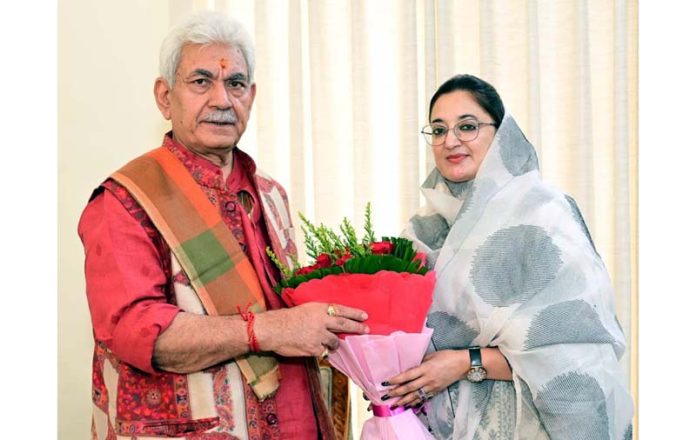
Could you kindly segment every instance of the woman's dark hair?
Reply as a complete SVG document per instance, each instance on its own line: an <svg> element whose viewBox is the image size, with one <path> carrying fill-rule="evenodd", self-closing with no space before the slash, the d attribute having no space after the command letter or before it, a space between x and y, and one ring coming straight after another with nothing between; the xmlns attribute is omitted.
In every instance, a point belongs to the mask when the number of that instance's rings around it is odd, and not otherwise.
<svg viewBox="0 0 696 440"><path fill-rule="evenodd" d="M487 82L475 76L467 74L460 74L449 79L442 84L431 98L429 112L429 120L431 116L434 104L441 95L460 90L470 92L476 101L486 112L490 114L496 127L499 128L505 112L501 98L495 88Z"/></svg>

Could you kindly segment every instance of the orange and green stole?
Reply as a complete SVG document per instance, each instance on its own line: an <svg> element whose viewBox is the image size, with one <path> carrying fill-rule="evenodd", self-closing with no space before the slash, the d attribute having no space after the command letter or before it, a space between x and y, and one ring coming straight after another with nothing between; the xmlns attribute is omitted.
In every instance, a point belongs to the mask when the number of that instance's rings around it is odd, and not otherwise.
<svg viewBox="0 0 696 440"><path fill-rule="evenodd" d="M208 315L232 315L247 310L258 312L266 310L262 289L253 266L241 249L237 241L222 219L217 207L212 204L185 166L166 148L160 147L132 161L110 176L124 186L142 207L165 240L182 267ZM247 382L261 401L272 395L278 388L280 379L278 362L271 354L248 353L234 359Z"/></svg>

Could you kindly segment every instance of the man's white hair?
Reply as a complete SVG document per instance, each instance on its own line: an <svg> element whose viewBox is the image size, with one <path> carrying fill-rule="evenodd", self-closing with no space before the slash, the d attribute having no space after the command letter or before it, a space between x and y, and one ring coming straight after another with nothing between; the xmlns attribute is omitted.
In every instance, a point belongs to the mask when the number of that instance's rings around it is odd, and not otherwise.
<svg viewBox="0 0 696 440"><path fill-rule="evenodd" d="M238 21L220 12L207 11L195 14L172 29L162 43L160 54L160 75L166 80L169 87L173 87L176 79L176 71L180 62L182 49L187 44L196 44L203 45L219 43L239 48L244 56L248 70L249 82L253 84L253 77L255 62L254 48L250 35Z"/></svg>

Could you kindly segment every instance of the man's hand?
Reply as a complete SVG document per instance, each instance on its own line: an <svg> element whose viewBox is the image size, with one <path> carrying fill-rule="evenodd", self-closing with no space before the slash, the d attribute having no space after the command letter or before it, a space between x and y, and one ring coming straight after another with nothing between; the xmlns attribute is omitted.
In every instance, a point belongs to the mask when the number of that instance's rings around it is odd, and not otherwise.
<svg viewBox="0 0 696 440"><path fill-rule="evenodd" d="M320 356L326 348L333 350L338 348L338 337L333 333L349 333L364 334L369 332L368 327L360 322L367 319L367 314L361 310L336 304L332 304L336 314L331 317L328 313L329 304L312 302L291 308L275 310L257 314L254 327L254 331L262 351L272 351L286 357L305 356Z"/></svg>
<svg viewBox="0 0 696 440"><path fill-rule="evenodd" d="M153 356L153 365L159 369L180 373L188 373L198 371L248 352L249 347L246 324L239 315L227 316L208 316L182 312L177 315L170 325L157 339ZM359 322L367 319L366 313L361 310L334 304L335 316L327 314L329 305L322 303L309 303L292 308L270 311L257 314L254 323L254 331L261 351L272 351L284 356L320 356L326 348L334 351L338 346L338 337L333 333L368 333L367 326Z"/></svg>

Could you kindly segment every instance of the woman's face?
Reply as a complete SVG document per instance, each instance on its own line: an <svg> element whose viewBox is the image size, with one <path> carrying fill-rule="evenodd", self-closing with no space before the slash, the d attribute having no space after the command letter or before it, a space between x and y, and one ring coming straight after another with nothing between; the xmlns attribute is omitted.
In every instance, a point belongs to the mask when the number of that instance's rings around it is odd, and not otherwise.
<svg viewBox="0 0 696 440"><path fill-rule="evenodd" d="M480 125L476 138L468 141L462 141L455 135L454 127L460 125L461 121L475 119L482 123L493 123L493 119L476 101L468 91L457 90L440 96L432 108L430 124L446 125L449 129L442 144L432 146L436 166L442 175L447 179L454 182L461 182L470 180L474 178L495 136L496 128L492 125Z"/></svg>

